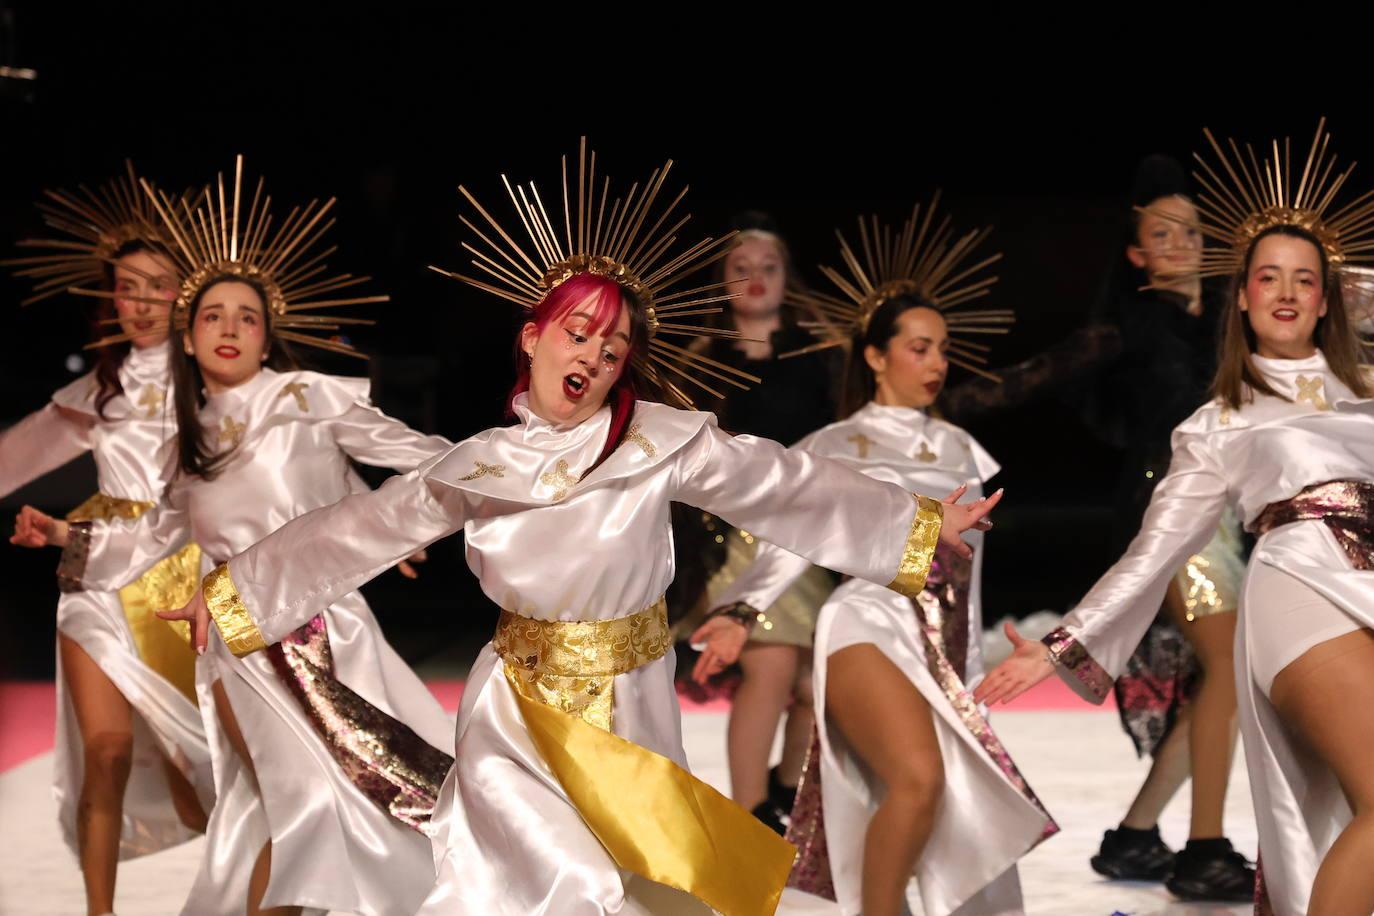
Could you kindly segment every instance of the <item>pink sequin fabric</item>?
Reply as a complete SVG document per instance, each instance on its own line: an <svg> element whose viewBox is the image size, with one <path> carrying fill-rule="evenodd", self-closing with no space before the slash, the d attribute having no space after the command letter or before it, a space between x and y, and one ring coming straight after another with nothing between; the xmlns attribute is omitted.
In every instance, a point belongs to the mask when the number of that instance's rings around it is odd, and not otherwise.
<svg viewBox="0 0 1374 916"><path fill-rule="evenodd" d="M280 677L306 712L331 753L349 779L364 794L408 826L425 834L441 787L454 758L430 746L405 725L370 704L335 678L325 618L320 614L266 651Z"/></svg>
<svg viewBox="0 0 1374 916"><path fill-rule="evenodd" d="M1268 505L1257 517L1253 526L1256 534L1263 534L1277 527L1299 521L1317 520L1326 524L1355 567L1363 570L1374 569L1374 482L1345 480L1328 482L1307 487L1292 499Z"/></svg>

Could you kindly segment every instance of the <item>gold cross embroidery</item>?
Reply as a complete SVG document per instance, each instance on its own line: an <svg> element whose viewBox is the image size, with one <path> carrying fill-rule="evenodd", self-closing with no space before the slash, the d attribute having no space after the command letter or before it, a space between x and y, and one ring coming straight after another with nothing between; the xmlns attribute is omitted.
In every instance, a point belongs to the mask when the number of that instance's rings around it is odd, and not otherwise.
<svg viewBox="0 0 1374 916"><path fill-rule="evenodd" d="M237 447L241 440L245 430L245 424L235 422L231 416L225 416L222 420L221 429L218 440L221 444L227 443L232 447Z"/></svg>
<svg viewBox="0 0 1374 916"><path fill-rule="evenodd" d="M1229 425L1231 421L1232 412L1230 407L1227 405L1222 407L1219 417L1219 423L1224 426Z"/></svg>
<svg viewBox="0 0 1374 916"><path fill-rule="evenodd" d="M137 405L146 409L145 418L151 419L157 415L162 406L165 392L159 387L151 383L145 385Z"/></svg>
<svg viewBox="0 0 1374 916"><path fill-rule="evenodd" d="M640 447L646 456L651 459L656 457L657 451L653 443L641 433L641 424L634 423L628 431L625 436L626 441L632 442Z"/></svg>
<svg viewBox="0 0 1374 916"><path fill-rule="evenodd" d="M847 441L854 443L858 452L858 458L865 459L868 457L869 447L875 442L862 433L856 433L855 435L848 437Z"/></svg>
<svg viewBox="0 0 1374 916"><path fill-rule="evenodd" d="M304 412L309 412L309 406L304 394L305 389L309 387L309 383L297 383L293 382L285 385L279 393L278 398L289 396L294 396L298 409Z"/></svg>
<svg viewBox="0 0 1374 916"><path fill-rule="evenodd" d="M505 466L497 464L491 465L485 463L481 461L476 461L476 466L474 471L460 478L460 480L466 481L473 480L489 475L493 477L500 478L504 477Z"/></svg>
<svg viewBox="0 0 1374 916"><path fill-rule="evenodd" d="M539 478L540 482L546 486L555 488L555 492L552 498L553 503L561 501L567 496L569 490L578 482L579 478L569 473L569 467L567 461L561 459L556 462L554 471L543 473Z"/></svg>
<svg viewBox="0 0 1374 916"><path fill-rule="evenodd" d="M1319 375L1311 378L1299 374L1296 380L1298 391L1296 401L1300 402L1305 401L1311 403L1314 408L1319 411L1329 410L1330 408L1323 395L1323 377Z"/></svg>
<svg viewBox="0 0 1374 916"><path fill-rule="evenodd" d="M938 459L938 455L930 449L927 443L923 441L921 444L920 449L915 456L918 460L927 463L932 463Z"/></svg>

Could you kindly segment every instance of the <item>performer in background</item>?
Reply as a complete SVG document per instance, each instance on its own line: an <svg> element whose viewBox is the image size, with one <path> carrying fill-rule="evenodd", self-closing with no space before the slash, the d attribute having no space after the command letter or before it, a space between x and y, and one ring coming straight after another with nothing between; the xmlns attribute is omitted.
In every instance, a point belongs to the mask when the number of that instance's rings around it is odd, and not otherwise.
<svg viewBox="0 0 1374 916"><path fill-rule="evenodd" d="M1179 566L1212 538L1225 507L1233 506L1246 528L1258 536L1242 589L1237 637L1238 705L1260 839L1260 904L1283 916L1374 912L1374 779L1366 762L1374 715L1360 699L1374 688L1374 390L1343 301L1340 265L1367 258L1371 247L1369 195L1338 208L1334 203L1351 170L1336 171L1323 121L1300 173L1276 143L1263 167L1227 153L1207 134L1220 163L1203 167L1198 226L1221 246L1204 250L1196 276L1232 276L1213 397L1175 430L1169 470L1154 492L1139 533L1125 554L1043 644L1024 640L1009 626L1014 655L991 671L975 694L981 702L1004 702L1056 671L1087 698L1100 702L1148 627Z"/></svg>
<svg viewBox="0 0 1374 916"><path fill-rule="evenodd" d="M366 320L337 315L339 307L387 299L346 293L360 278L322 275L324 254L317 250L333 201L306 205L275 235L266 232L272 218L261 180L248 202L240 156L231 184L204 194L193 213L161 195L156 200L183 281L172 310L177 476L160 502L136 521L57 523L26 506L17 524L19 543L66 545L60 574L66 591L115 586L194 538L214 562L226 559L293 518L359 490L347 460L408 472L448 449L451 442L415 432L370 406L367 381L294 369L291 343L354 354L331 333ZM227 630L197 665L197 686L214 755L218 802L210 820L206 846L185 914L330 911L408 916L421 904L435 873L427 832L440 785L450 767L447 716L420 680L389 646L362 596L345 589L268 650L240 660L233 653L242 637Z"/></svg>
<svg viewBox="0 0 1374 916"><path fill-rule="evenodd" d="M57 714L54 754L54 789L64 841L79 859L90 916L112 912L118 860L159 851L203 833L214 794L210 755L194 691L194 657L184 633L155 617L155 610L187 601L199 580L200 548L189 544L118 589L62 594L57 607ZM138 517L160 499L168 480L164 446L176 430L171 408L174 388L169 370L167 314L179 286L177 266L158 249L164 240L130 163L125 174L93 190L51 191L39 206L45 223L58 236L22 243L43 253L5 261L36 285L24 305L53 298L78 283L100 294L99 334L114 332L120 341L98 349L95 368L55 393L47 405L0 433L0 494L8 494L90 450L95 458L99 491L67 515L71 521Z"/></svg>
<svg viewBox="0 0 1374 916"><path fill-rule="evenodd" d="M980 677L982 535L974 532L972 560L939 546L922 593L907 597L858 578L841 585L822 609L816 632L814 688L818 733L788 835L802 850L791 884L839 902L842 913L887 916L915 910L931 915L1022 913L1016 861L1057 828L1028 786L967 691ZM967 432L929 412L944 388L951 363L987 377L987 334L1003 334L1013 315L1007 310L965 307L986 295L997 278L985 272L1000 257L979 252L988 229L956 237L947 218L935 216L938 198L896 230L861 219L858 250L841 237L844 272L822 267L843 295L807 294L802 302L822 316L820 348L846 347L845 418L803 439L795 449L833 459L869 476L920 492L960 491L978 497L1000 466ZM737 577L720 599L745 621L811 565L773 544L764 544L755 563ZM703 679L733 660L734 647L720 639L722 646L703 655L695 673Z"/></svg>

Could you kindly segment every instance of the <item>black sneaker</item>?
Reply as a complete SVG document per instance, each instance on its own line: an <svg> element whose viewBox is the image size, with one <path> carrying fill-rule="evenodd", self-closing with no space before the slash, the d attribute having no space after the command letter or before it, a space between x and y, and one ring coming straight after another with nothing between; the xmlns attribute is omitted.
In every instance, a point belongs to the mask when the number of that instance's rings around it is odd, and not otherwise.
<svg viewBox="0 0 1374 916"><path fill-rule="evenodd" d="M780 813L770 801L764 801L757 805L751 812L754 816L768 827L780 835L784 835L786 831L786 826L782 821Z"/></svg>
<svg viewBox="0 0 1374 916"><path fill-rule="evenodd" d="M1241 854L1235 851L1230 841L1223 838L1203 841L1191 841L1177 854L1173 873L1166 882L1166 888L1174 895L1184 900L1246 903L1254 899L1256 872L1254 865Z"/></svg>
<svg viewBox="0 0 1374 916"><path fill-rule="evenodd" d="M1090 865L1095 872L1113 880L1161 881L1169 876L1175 865L1175 853L1161 840L1157 826L1148 831L1124 828L1106 831L1098 855L1091 858Z"/></svg>
<svg viewBox="0 0 1374 916"><path fill-rule="evenodd" d="M789 813L794 806L798 787L785 785L779 778L779 767L774 767L769 770L768 785L768 797L773 806L780 811Z"/></svg>

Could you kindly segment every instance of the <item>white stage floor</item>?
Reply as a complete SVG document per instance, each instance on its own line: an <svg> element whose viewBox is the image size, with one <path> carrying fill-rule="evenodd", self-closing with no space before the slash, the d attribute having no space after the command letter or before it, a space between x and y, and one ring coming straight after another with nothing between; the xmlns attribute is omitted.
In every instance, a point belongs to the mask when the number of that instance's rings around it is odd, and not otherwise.
<svg viewBox="0 0 1374 916"><path fill-rule="evenodd" d="M1084 707L1079 711L1013 711L997 713L994 726L1030 782L1064 830L1022 861L1021 872L1028 913L1049 916L1193 916L1250 913L1249 906L1189 905L1173 902L1161 885L1109 883L1101 880L1088 868L1088 857L1095 852L1103 830L1117 823L1147 766L1136 760L1113 712ZM0 774L0 914L19 916L84 916L84 906L79 872L59 837L50 790L51 754L47 752ZM122 865L117 900L119 916L165 916L179 912L194 871L201 844L197 842ZM724 790L729 790L724 757L724 715L713 712L689 712L683 717L687 749L696 774ZM1242 759L1237 759L1227 810L1226 830L1242 851L1253 859L1256 842L1249 791ZM1187 833L1187 786L1165 814L1161 826L1166 841L1177 847Z"/></svg>

